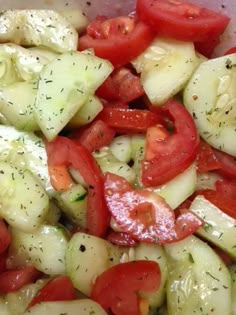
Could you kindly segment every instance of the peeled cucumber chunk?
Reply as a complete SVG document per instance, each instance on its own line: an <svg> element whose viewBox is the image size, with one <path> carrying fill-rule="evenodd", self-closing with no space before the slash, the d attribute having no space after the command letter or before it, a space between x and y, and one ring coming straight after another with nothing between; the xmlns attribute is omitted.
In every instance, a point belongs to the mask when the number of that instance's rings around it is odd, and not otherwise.
<svg viewBox="0 0 236 315"><path fill-rule="evenodd" d="M46 216L49 205L49 198L38 179L33 176L31 172L25 169L18 168L11 164L4 162L0 162L0 216L4 218L10 225L16 227L21 230L30 232L36 230Z"/></svg>
<svg viewBox="0 0 236 315"><path fill-rule="evenodd" d="M191 114L195 121L196 126L201 137L207 142L215 148L223 151L236 157L236 147L234 144L236 137L236 62L236 54L232 54L230 55L209 60L202 63L201 64L193 75L185 88L183 98L185 107Z"/></svg>
<svg viewBox="0 0 236 315"><path fill-rule="evenodd" d="M82 300L67 301L45 302L43 302L39 303L32 307L27 310L23 315L107 315L107 314L99 304L92 300L86 299L80 299Z"/></svg>
<svg viewBox="0 0 236 315"><path fill-rule="evenodd" d="M66 273L71 279L75 288L76 288L83 293L88 296L90 296L92 288L93 283L96 277L97 276L113 265L119 263L121 258L121 251L118 246L116 246L105 240L94 236L79 232L74 234L70 241L69 240L68 248L66 252Z"/></svg>
<svg viewBox="0 0 236 315"><path fill-rule="evenodd" d="M137 245L134 250L135 254L135 260L149 260L154 261L158 263L161 271L161 284L157 291L155 292L149 293L143 292L142 291L141 296L147 299L148 299L149 305L151 309L155 309L161 306L163 303L165 299L166 289L165 290L168 274L168 270L166 254L162 246L160 246L156 244L149 244L141 243Z"/></svg>
<svg viewBox="0 0 236 315"><path fill-rule="evenodd" d="M14 64L13 64L11 56L5 52L1 52L0 50L0 86L5 86L13 83L19 81L18 73L17 72Z"/></svg>
<svg viewBox="0 0 236 315"><path fill-rule="evenodd" d="M29 263L39 270L46 274L51 275L65 274L65 255L68 243L68 237L66 231L61 227L57 226L53 226L44 224L39 227L34 233L26 233L16 229L11 228L11 234L13 241L13 248L10 249L12 256L18 255L18 260L21 261L21 257L25 258L25 263Z"/></svg>
<svg viewBox="0 0 236 315"><path fill-rule="evenodd" d="M42 185L46 191L50 196L54 194L54 190L51 185L48 171L47 160L47 156L44 141L33 133L27 132L19 131L13 127L9 126L0 125L0 161L6 161L12 163L17 167L26 169L30 170L35 177L39 179Z"/></svg>
<svg viewBox="0 0 236 315"><path fill-rule="evenodd" d="M223 262L215 252L205 243L194 236L190 236L181 241L171 244L165 246L169 267L169 274L167 284L167 302L169 315L201 315L205 314L226 315L231 315L231 280L229 271Z"/></svg>
<svg viewBox="0 0 236 315"><path fill-rule="evenodd" d="M205 225L202 228L198 229L197 234L203 238L209 241L225 251L236 260L236 220L223 212L209 201L202 196L197 196L194 200L191 205L190 210L195 213L205 221Z"/></svg>
<svg viewBox="0 0 236 315"><path fill-rule="evenodd" d="M184 201L190 196L192 195L196 188L197 181L197 177L196 166L194 162L187 170L186 170L171 180L164 184L158 187L152 188L153 191L165 199L165 200L173 210L176 208Z"/></svg>
<svg viewBox="0 0 236 315"><path fill-rule="evenodd" d="M78 40L78 36L77 32L71 24L61 15L57 12L52 10L6 10L1 12L0 21L1 28L0 31L0 42L9 42L25 46L43 46L58 52L64 52L77 49Z"/></svg>
<svg viewBox="0 0 236 315"><path fill-rule="evenodd" d="M131 137L128 135L122 135L115 137L110 144L109 147L112 153L119 161L127 163L131 160L132 147L131 144Z"/></svg>
<svg viewBox="0 0 236 315"><path fill-rule="evenodd" d="M11 310L10 312L9 306L7 302L3 296L0 296L0 305L1 315L12 315Z"/></svg>
<svg viewBox="0 0 236 315"><path fill-rule="evenodd" d="M36 121L34 116L35 106L35 102L37 90L36 84L32 82L18 82L13 84L0 88L0 111L12 126L13 125L18 129L28 131L34 131L40 129Z"/></svg>
<svg viewBox="0 0 236 315"><path fill-rule="evenodd" d="M36 106L35 113L36 119L42 131L48 140L52 140L66 125L71 119L86 102L89 98L110 74L113 68L110 62L92 55L78 52L70 52L61 55L45 66L41 73L38 85L38 91L36 99Z"/></svg>
<svg viewBox="0 0 236 315"><path fill-rule="evenodd" d="M96 116L102 111L103 107L102 103L99 98L94 95L93 95L89 97L85 103L72 118L68 123L68 127L70 127L74 128L82 126L88 124L93 121Z"/></svg>
<svg viewBox="0 0 236 315"><path fill-rule="evenodd" d="M151 103L155 105L162 105L166 100L175 95L182 89L191 76L198 62L196 56L193 43L187 42L182 42L171 39L160 38L156 38L151 44L139 57L132 61L132 63L137 72L141 74L141 82L146 93Z"/></svg>
<svg viewBox="0 0 236 315"><path fill-rule="evenodd" d="M89 24L89 20L85 13L78 9L72 8L74 9L66 9L58 12L65 17L72 26L76 29L78 33L80 33L85 30L88 24Z"/></svg>

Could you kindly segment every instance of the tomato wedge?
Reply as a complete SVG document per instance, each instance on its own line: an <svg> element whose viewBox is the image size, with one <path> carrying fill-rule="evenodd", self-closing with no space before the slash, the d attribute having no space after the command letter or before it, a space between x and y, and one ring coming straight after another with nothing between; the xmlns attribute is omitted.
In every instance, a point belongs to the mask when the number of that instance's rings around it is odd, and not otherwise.
<svg viewBox="0 0 236 315"><path fill-rule="evenodd" d="M54 141L45 143L48 157L48 163L49 167L63 165L72 167L78 170L87 185L88 194L87 205L87 225L88 233L98 236L103 236L108 228L109 220L109 213L104 198L103 176L100 169L90 152L83 146L71 140L71 139L59 136Z"/></svg>
<svg viewBox="0 0 236 315"><path fill-rule="evenodd" d="M226 180L219 180L215 182L215 187L217 192L223 196L224 196L224 198L228 199L228 198L236 200L236 181Z"/></svg>
<svg viewBox="0 0 236 315"><path fill-rule="evenodd" d="M32 283L41 276L41 272L40 272L32 266L27 266L20 269L14 269L5 271L0 274L0 292L3 293L13 292L18 290L22 287L27 284Z"/></svg>
<svg viewBox="0 0 236 315"><path fill-rule="evenodd" d="M198 155L196 160L197 164L197 169L199 173L204 173L210 171L216 170L221 168L221 164L217 158L215 154L214 149L208 144L205 141L201 140L200 142Z"/></svg>
<svg viewBox="0 0 236 315"><path fill-rule="evenodd" d="M100 120L95 120L88 126L73 131L72 135L72 139L79 142L81 144L86 148L87 148L89 152L93 152L98 149L99 149L104 146L109 145L115 135L115 131L107 125L104 121Z"/></svg>
<svg viewBox="0 0 236 315"><path fill-rule="evenodd" d="M162 122L162 118L156 114L151 112L147 110L134 109L112 108L104 108L100 113L97 118L102 120L118 132L125 132L129 133L140 132L145 132L147 128L154 125Z"/></svg>
<svg viewBox="0 0 236 315"><path fill-rule="evenodd" d="M175 216L174 212L166 203L163 198L162 198L155 193L147 190L134 190L130 184L123 178L114 174L106 173L105 176L105 197L109 210L122 231L129 234L137 240L152 243L164 244L174 242L182 239L195 232L200 227L203 225L203 221L194 214L190 212L186 212L182 214L175 220Z"/></svg>
<svg viewBox="0 0 236 315"><path fill-rule="evenodd" d="M145 156L142 162L142 184L147 187L160 185L165 183L187 169L195 159L198 151L199 139L197 131L193 120L188 111L179 103L175 100L170 100L162 106L163 112L164 112L171 116L174 121L175 130L173 134L169 135L163 126L155 126L147 130L146 143Z"/></svg>
<svg viewBox="0 0 236 315"><path fill-rule="evenodd" d="M116 265L110 268L97 277L93 287L91 297L103 307L107 312L112 311L113 314L120 315L140 315L139 304L139 297L138 295L139 291L152 292L156 291L160 285L161 275L159 266L155 261L139 260L137 261L129 262Z"/></svg>
<svg viewBox="0 0 236 315"><path fill-rule="evenodd" d="M52 301L67 301L76 299L76 292L71 281L69 277L65 276L59 276L49 281L37 294L31 301L28 307L32 307L32 306L41 302Z"/></svg>
<svg viewBox="0 0 236 315"><path fill-rule="evenodd" d="M123 67L114 71L98 89L96 92L97 95L108 100L119 100L127 103L132 101L144 95L144 91L142 87L140 79L137 75L133 74L131 70L127 68Z"/></svg>
<svg viewBox="0 0 236 315"><path fill-rule="evenodd" d="M2 254L6 250L10 243L10 233L8 229L6 224L3 219L0 219L0 254Z"/></svg>
<svg viewBox="0 0 236 315"><path fill-rule="evenodd" d="M154 35L149 26L142 22L138 21L133 17L127 16L115 17L117 18L106 19L103 17L99 17L88 26L87 33L79 38L79 50L83 50L89 48L93 48L96 56L110 60L115 67L120 67L128 63L142 53L146 49L153 39Z"/></svg>
<svg viewBox="0 0 236 315"><path fill-rule="evenodd" d="M224 55L228 55L231 54L236 53L236 46L234 47L233 47L227 50L224 54Z"/></svg>
<svg viewBox="0 0 236 315"><path fill-rule="evenodd" d="M4 251L6 252L0 254L0 274L4 271L6 270L7 254L7 251Z"/></svg>
<svg viewBox="0 0 236 315"><path fill-rule="evenodd" d="M199 7L190 3L180 0L137 0L136 5L136 11L139 19L149 24L159 35L174 38L178 40L197 42L208 41L209 39L218 37L223 33L228 24L230 19L228 17L205 8Z"/></svg>
<svg viewBox="0 0 236 315"><path fill-rule="evenodd" d="M236 157L230 155L224 152L214 149L214 153L221 165L221 168L216 172L230 179L236 179Z"/></svg>

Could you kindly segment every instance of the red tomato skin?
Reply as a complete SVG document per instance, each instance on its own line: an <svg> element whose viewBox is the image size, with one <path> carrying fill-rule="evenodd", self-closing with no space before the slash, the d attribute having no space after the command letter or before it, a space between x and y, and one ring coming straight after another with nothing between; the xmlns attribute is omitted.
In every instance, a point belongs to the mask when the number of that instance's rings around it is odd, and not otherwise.
<svg viewBox="0 0 236 315"><path fill-rule="evenodd" d="M108 101L104 99L102 99L102 103L104 108L114 108L125 109L129 109L129 104L124 102L118 101Z"/></svg>
<svg viewBox="0 0 236 315"><path fill-rule="evenodd" d="M95 120L89 125L83 128L77 129L79 130L74 130L72 134L72 139L79 142L82 145L90 152L94 152L96 150L100 149L101 147L109 145L115 135L115 131L107 125L104 121L100 120Z"/></svg>
<svg viewBox="0 0 236 315"><path fill-rule="evenodd" d="M33 306L41 302L52 301L68 301L76 299L76 292L71 281L69 277L65 276L61 275L63 276L58 276L55 278L49 281L36 295L31 301L29 305L28 304L28 308Z"/></svg>
<svg viewBox="0 0 236 315"><path fill-rule="evenodd" d="M8 229L6 224L3 219L0 219L0 254L2 254L8 247L10 243L10 239L11 239L9 230Z"/></svg>
<svg viewBox="0 0 236 315"><path fill-rule="evenodd" d="M0 274L0 292L3 293L13 292L18 290L22 287L27 284L32 283L41 276L41 272L40 272L32 266L27 266L20 269L14 269L5 271Z"/></svg>
<svg viewBox="0 0 236 315"><path fill-rule="evenodd" d="M199 138L193 119L186 109L179 103L175 100L170 100L162 106L163 111L172 116L174 122L175 132L167 138L164 136L163 127L161 126L156 126L157 129L162 130L161 135L161 139L156 139L156 143L153 142L153 138L151 136L146 138L146 143L145 156L142 162L142 182L145 187L151 187L160 185L165 183L173 178L188 168L195 159L197 155L199 143ZM155 157L151 159L148 158L155 155ZM150 138L152 142L148 142ZM147 135L150 133L147 130Z"/></svg>
<svg viewBox="0 0 236 315"><path fill-rule="evenodd" d="M221 168L218 170L216 170L216 172L225 177L233 180L236 179L236 157L230 155L222 151L221 151L214 149L214 153L216 157L220 163L221 164Z"/></svg>
<svg viewBox="0 0 236 315"><path fill-rule="evenodd" d="M131 70L127 68L123 67L115 70L105 81L98 89L95 93L100 97L109 100L115 100L123 102L128 103L144 95L144 91L142 87L140 79L137 75L133 74Z"/></svg>
<svg viewBox="0 0 236 315"><path fill-rule="evenodd" d="M79 171L84 180L88 186L87 216L87 225L88 233L96 236L101 237L105 234L109 224L110 216L104 198L104 184L103 175L99 167L90 152L84 147L78 143L76 143L70 139L58 136L53 142L46 142L46 147L48 158L48 166L61 165L71 166Z"/></svg>
<svg viewBox="0 0 236 315"><path fill-rule="evenodd" d="M148 127L158 124L162 122L162 118L156 114L151 112L147 110L133 109L109 108L104 108L97 117L102 120L106 123L112 128L118 132L120 131L130 133L141 132L145 132Z"/></svg>
<svg viewBox="0 0 236 315"><path fill-rule="evenodd" d="M236 47L233 47L229 49L223 54L226 55L232 54L236 53Z"/></svg>
<svg viewBox="0 0 236 315"><path fill-rule="evenodd" d="M123 246L134 247L138 245L138 241L131 237L131 235L127 233L121 232L110 231L107 236L106 239L112 243L119 246Z"/></svg>
<svg viewBox="0 0 236 315"><path fill-rule="evenodd" d="M126 34L120 34L116 31L114 34L110 33L107 38L95 38L87 34L80 37L79 42L79 50L81 51L89 48L93 48L96 56L107 59L116 67L120 67L125 65L142 53L148 46L154 38L154 34L149 27L145 23L138 21L134 29ZM113 18L111 22L113 24Z"/></svg>
<svg viewBox="0 0 236 315"><path fill-rule="evenodd" d="M165 0L137 0L136 5L136 11L139 19L145 21L156 31L158 35L169 37L179 40L185 41L200 42L206 41L210 38L215 38L222 34L227 26L230 20L228 17L205 8L202 8L181 0L177 1Z"/></svg>
<svg viewBox="0 0 236 315"><path fill-rule="evenodd" d="M196 50L203 55L208 58L211 58L214 51L217 46L220 42L220 36L216 37L212 37L205 41L200 42L196 42L194 43L195 47Z"/></svg>
<svg viewBox="0 0 236 315"><path fill-rule="evenodd" d="M182 239L193 233L205 223L203 221L191 212L185 212L182 214L175 220L175 216L174 212L159 195L151 191L145 190L134 190L130 184L123 178L117 175L109 173L105 173L105 197L109 211L123 232L130 234L135 240L151 243L165 244L174 242Z"/></svg>
<svg viewBox="0 0 236 315"><path fill-rule="evenodd" d="M93 287L91 297L103 307L108 313L110 310L117 315L140 315L138 292L141 290L147 292L154 292L160 285L161 275L159 266L155 261L139 260L137 261L129 262L116 265L110 268L97 277Z"/></svg>
<svg viewBox="0 0 236 315"><path fill-rule="evenodd" d="M215 154L214 149L208 144L204 141L202 140L200 141L199 150L196 161L197 163L197 171L200 173L204 173L210 171L216 170L221 168L221 164L217 158Z"/></svg>
<svg viewBox="0 0 236 315"><path fill-rule="evenodd" d="M7 255L7 251L3 252L5 253L0 254L0 274L6 270Z"/></svg>

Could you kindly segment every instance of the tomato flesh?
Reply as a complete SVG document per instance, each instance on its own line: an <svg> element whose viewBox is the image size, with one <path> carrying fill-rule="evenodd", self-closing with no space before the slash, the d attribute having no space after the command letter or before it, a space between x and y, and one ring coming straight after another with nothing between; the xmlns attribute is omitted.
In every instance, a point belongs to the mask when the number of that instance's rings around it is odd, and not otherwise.
<svg viewBox="0 0 236 315"><path fill-rule="evenodd" d="M198 155L197 158L196 163L197 161L197 169L199 173L204 173L210 171L216 170L221 168L221 164L217 158L214 152L214 149L208 144L205 141L201 140L200 142Z"/></svg>
<svg viewBox="0 0 236 315"><path fill-rule="evenodd" d="M219 173L219 174L224 176L227 178L232 179L236 179L236 157L230 155L224 152L214 149L214 153L221 165L221 168L216 172Z"/></svg>
<svg viewBox="0 0 236 315"><path fill-rule="evenodd" d="M143 52L148 46L154 38L154 34L149 27L141 21L135 21L133 17L119 17L101 21L95 22L93 32L90 25L86 35L80 37L79 42L79 50L85 50L83 49L93 48L96 56L107 59L116 67L120 67L127 64Z"/></svg>
<svg viewBox="0 0 236 315"><path fill-rule="evenodd" d="M165 131L163 126L155 126L147 130L146 146L145 151L145 156L142 162L142 182L145 187L157 186L165 183L173 178L188 168L195 159L197 155L199 141L199 137L193 120L189 113L181 104L174 100L170 100L162 106L163 111L170 115L173 118L175 130L172 135L167 136L167 131Z"/></svg>
<svg viewBox="0 0 236 315"><path fill-rule="evenodd" d="M137 0L136 5L136 10L138 18L149 24L159 35L173 38L179 40L185 41L200 42L207 41L212 38L216 38L222 34L227 26L230 20L228 17L205 8L199 7L187 2L180 0L177 1L173 0Z"/></svg>
<svg viewBox="0 0 236 315"><path fill-rule="evenodd" d="M138 242L133 238L132 237L130 234L122 232L118 232L110 231L107 236L106 239L112 243L120 246L124 246L133 247L137 246Z"/></svg>
<svg viewBox="0 0 236 315"><path fill-rule="evenodd" d="M138 293L139 291L152 292L156 291L160 285L161 275L159 266L155 261L140 260L136 261L119 264L110 268L97 277L93 287L91 297L100 304L107 312L112 311L113 314L120 315L126 314L127 315L140 315Z"/></svg>
<svg viewBox="0 0 236 315"><path fill-rule="evenodd" d="M9 230L8 229L6 224L3 219L0 219L0 256L6 250L10 243L10 239L11 239Z"/></svg>
<svg viewBox="0 0 236 315"><path fill-rule="evenodd" d="M175 221L175 213L166 203L163 198L162 198L153 192L146 190L134 190L130 184L123 178L117 175L109 173L105 173L105 197L109 210L122 231L127 233L137 240L152 243L164 244L174 242L184 238L189 235L195 232L199 227L203 225L203 221L191 212L181 214Z"/></svg>

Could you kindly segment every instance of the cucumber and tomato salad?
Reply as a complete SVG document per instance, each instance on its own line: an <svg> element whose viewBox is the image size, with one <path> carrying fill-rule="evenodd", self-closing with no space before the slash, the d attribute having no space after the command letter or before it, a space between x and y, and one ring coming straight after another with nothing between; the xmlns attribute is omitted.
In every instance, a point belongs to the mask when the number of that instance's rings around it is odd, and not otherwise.
<svg viewBox="0 0 236 315"><path fill-rule="evenodd" d="M35 314L99 314L130 315L165 314L173 315L206 314L235 314L235 298L231 296L234 268L228 268L236 258L234 239L236 234L236 150L234 144L236 137L236 56L234 48L221 57L209 59L230 21L227 16L180 0L137 0L135 13L125 16L110 18L99 16L89 24L76 42L79 52L58 50L53 58L46 61L34 83L32 96L28 84L24 92L34 107L35 114L30 113L30 119L34 119L33 129L27 125L19 127L18 119L11 120L12 107L16 102L11 88L11 102L3 101L4 112L0 129L1 156L0 171L1 194L0 251L0 304L6 315ZM1 86L1 96L5 96L9 83ZM16 311L16 302L22 301L22 311ZM162 309L166 299L167 310Z"/></svg>

